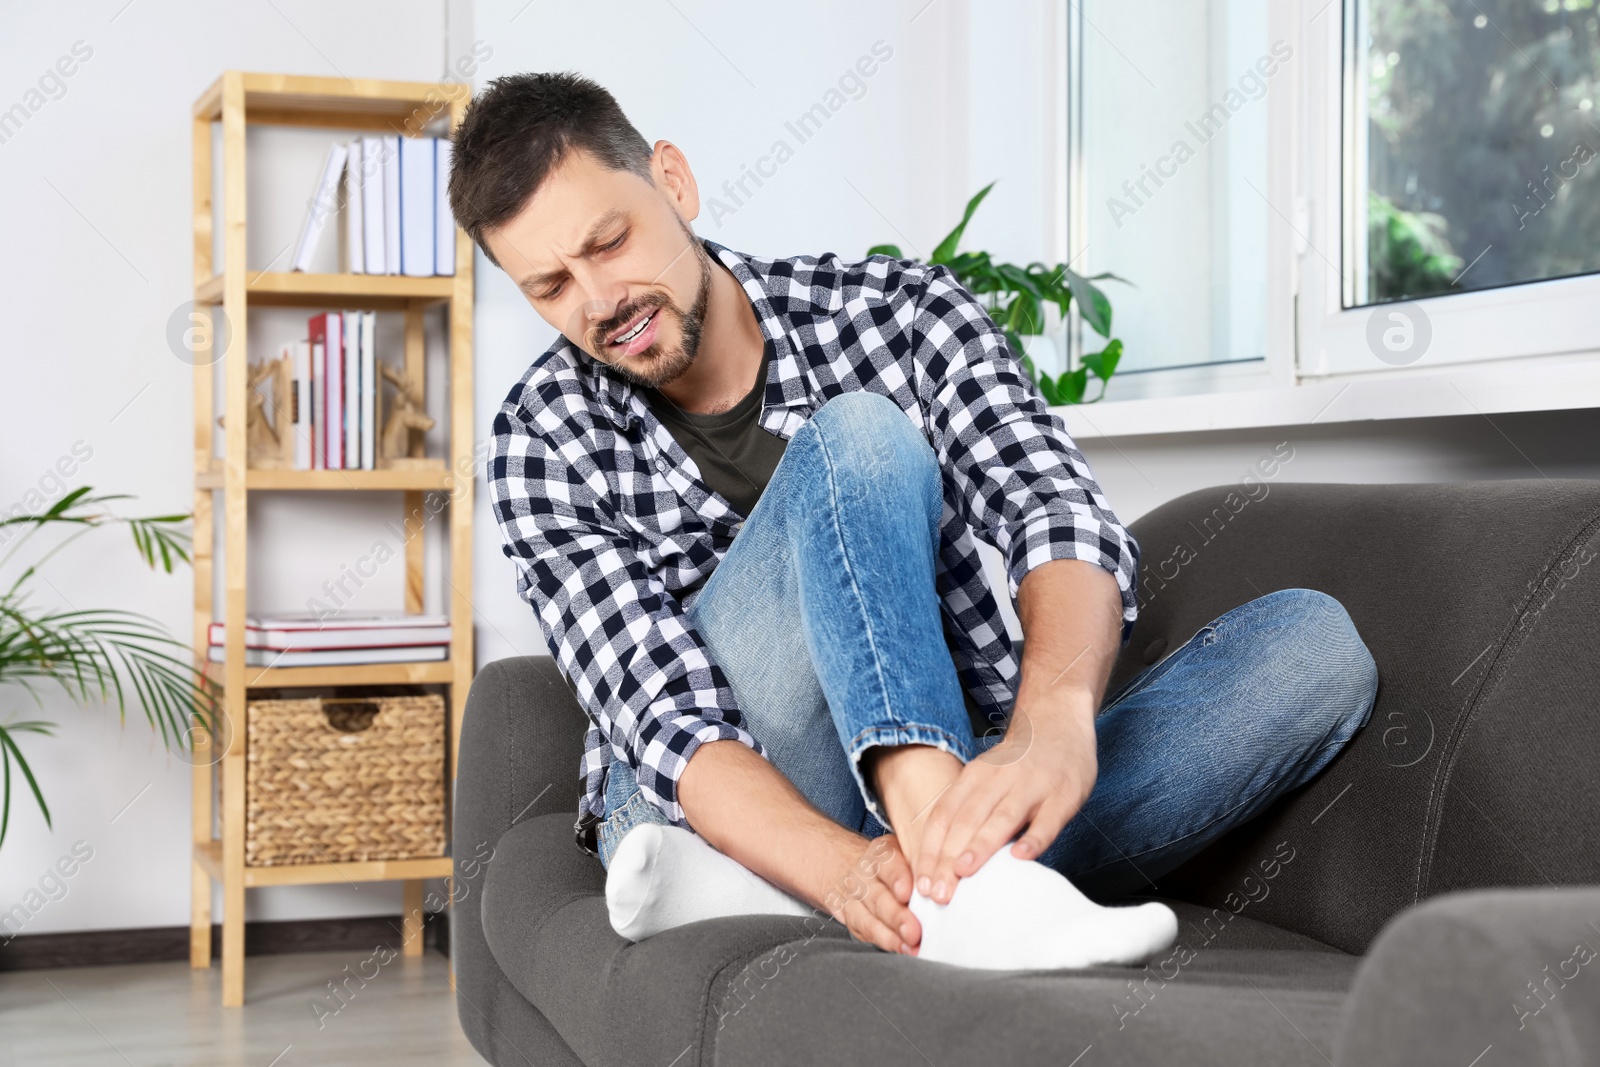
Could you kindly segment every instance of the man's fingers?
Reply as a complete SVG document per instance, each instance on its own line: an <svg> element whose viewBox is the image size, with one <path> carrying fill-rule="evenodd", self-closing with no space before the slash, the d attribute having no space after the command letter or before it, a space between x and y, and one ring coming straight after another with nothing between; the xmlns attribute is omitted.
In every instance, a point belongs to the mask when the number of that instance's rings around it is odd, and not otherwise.
<svg viewBox="0 0 1600 1067"><path fill-rule="evenodd" d="M877 878L887 887L889 892L899 904L903 905L909 902L913 885L913 877L910 863L899 848L894 848L891 854L885 855L879 863L876 874Z"/></svg>
<svg viewBox="0 0 1600 1067"><path fill-rule="evenodd" d="M925 895L930 895L932 880L931 872L953 819L965 801L966 790L961 777L943 793L922 817L923 823L915 856L911 857L911 865L916 881L916 889Z"/></svg>
<svg viewBox="0 0 1600 1067"><path fill-rule="evenodd" d="M1037 859L1057 839L1069 820L1076 812L1076 806L1056 794L1042 803L1030 821L1026 830L1011 846L1013 856L1020 859Z"/></svg>
<svg viewBox="0 0 1600 1067"><path fill-rule="evenodd" d="M997 805L983 825L973 834L965 849L955 860L952 869L954 875L959 878L971 876L998 850L1015 836L1024 823L1030 823L1030 829L1038 827L1045 810L1043 804L1038 808L1030 822L1028 813L1003 802Z"/></svg>
<svg viewBox="0 0 1600 1067"><path fill-rule="evenodd" d="M888 886L880 886L881 892L871 893L865 902L871 909L877 918L897 934L898 940L909 946L914 946L919 943L921 934L920 925L913 913L903 904L895 899L893 892Z"/></svg>
<svg viewBox="0 0 1600 1067"><path fill-rule="evenodd" d="M853 936L860 940L873 944L887 952L900 953L903 940L900 935L863 905L857 905L851 909L849 920L846 924Z"/></svg>
<svg viewBox="0 0 1600 1067"><path fill-rule="evenodd" d="M1004 802L1004 794L994 793L992 783L989 788L979 788L969 791L960 810L954 816L937 852L932 856L931 885L926 895L941 904L949 902L959 878L955 870L956 861L970 851L973 836L988 820L997 807Z"/></svg>

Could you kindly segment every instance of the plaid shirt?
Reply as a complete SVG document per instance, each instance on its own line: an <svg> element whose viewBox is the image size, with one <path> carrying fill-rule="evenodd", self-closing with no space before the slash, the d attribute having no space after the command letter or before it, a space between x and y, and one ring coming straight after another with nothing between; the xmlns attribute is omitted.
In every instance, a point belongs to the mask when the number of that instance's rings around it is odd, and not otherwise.
<svg viewBox="0 0 1600 1067"><path fill-rule="evenodd" d="M759 753L722 671L685 615L679 598L708 577L729 548L744 518L703 484L692 461L627 382L560 336L512 389L496 417L488 478L505 554L517 564L519 593L538 614L549 649L591 720L584 742L579 829L603 816L607 769L614 759L634 767L642 792L675 825L686 826L676 783L699 744L734 738ZM1136 615L1137 544L1110 508L1060 418L1051 414L988 314L946 268L878 255L853 264L832 256L758 260L704 239L705 248L739 280L773 353L760 420L763 428L788 440L829 398L864 389L889 397L925 433L941 465L945 502L936 580L951 654L964 688L992 721L1008 713L1020 668L998 604L984 577L974 532L1003 554L1012 595L1027 572L1052 559L1086 559L1114 575L1122 593L1124 642Z"/></svg>

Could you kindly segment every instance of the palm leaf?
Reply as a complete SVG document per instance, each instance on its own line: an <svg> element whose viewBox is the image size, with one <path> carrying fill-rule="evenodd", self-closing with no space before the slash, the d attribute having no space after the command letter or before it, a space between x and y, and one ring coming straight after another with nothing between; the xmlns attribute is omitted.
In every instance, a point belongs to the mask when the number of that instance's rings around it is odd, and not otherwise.
<svg viewBox="0 0 1600 1067"><path fill-rule="evenodd" d="M8 830L11 810L11 790L12 766L14 761L27 783L43 815L47 827L53 828L49 809L29 764L13 738L12 733L31 732L51 736L52 724L40 722L21 722L0 726L0 764L3 768L3 773L0 777L0 845L3 845Z"/></svg>
<svg viewBox="0 0 1600 1067"><path fill-rule="evenodd" d="M27 588L43 564L90 529L114 523L126 523L141 560L170 574L177 562L190 562L191 534L181 526L190 516L172 514L130 518L113 515L105 506L126 496L93 494L87 486L72 491L39 514L0 518L0 526L19 526L25 531L0 561L8 562L20 546L46 525L58 524L74 530L31 563L0 597L0 684L21 687L39 704L41 684L54 684L79 704L110 702L125 723L130 702L137 702L147 722L169 748L183 748L193 725L214 731L220 704L219 688L194 661L192 651L149 616L116 609L37 610L28 603ZM0 725L0 845L4 842L11 815L14 766L49 825L51 817L44 795L14 735L21 733L51 734L50 723L29 721Z"/></svg>

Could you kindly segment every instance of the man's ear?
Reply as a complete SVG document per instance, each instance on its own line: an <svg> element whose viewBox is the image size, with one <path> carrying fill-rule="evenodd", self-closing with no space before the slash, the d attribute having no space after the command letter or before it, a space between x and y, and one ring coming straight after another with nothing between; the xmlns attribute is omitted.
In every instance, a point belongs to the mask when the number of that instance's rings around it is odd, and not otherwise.
<svg viewBox="0 0 1600 1067"><path fill-rule="evenodd" d="M685 222L693 221L699 215L700 203L697 183L685 156L675 145L663 139L655 143L651 162L652 176L657 189L665 196Z"/></svg>

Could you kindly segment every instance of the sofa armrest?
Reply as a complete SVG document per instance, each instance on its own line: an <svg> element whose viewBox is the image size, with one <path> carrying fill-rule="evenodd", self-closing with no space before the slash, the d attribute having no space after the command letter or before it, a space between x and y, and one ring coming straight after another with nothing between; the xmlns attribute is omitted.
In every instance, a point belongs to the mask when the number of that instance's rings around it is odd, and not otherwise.
<svg viewBox="0 0 1600 1067"><path fill-rule="evenodd" d="M1600 1062L1600 885L1564 888L1481 890L1440 896L1400 913L1380 934L1358 972L1343 1013L1335 1058L1339 1065L1472 1065L1493 1045L1494 1053L1483 1064L1559 1064Z"/></svg>
<svg viewBox="0 0 1600 1067"><path fill-rule="evenodd" d="M578 774L587 720L551 658L530 656L503 659L487 665L475 676L466 706L458 756L453 837L458 879L482 871L462 870L463 862L480 849L486 850L514 824L536 815L566 811L576 818L581 782Z"/></svg>
<svg viewBox="0 0 1600 1067"><path fill-rule="evenodd" d="M574 1064L578 1061L545 1018L512 988L490 951L483 932L481 907L486 874L495 862L496 845L510 828L537 816L558 812L575 821L581 784L578 773L586 718L549 657L518 657L492 662L476 674L467 700L460 737L454 799L452 843L454 875L450 934L460 1022L475 1047L492 1064ZM576 854L579 847L569 839L567 846Z"/></svg>

